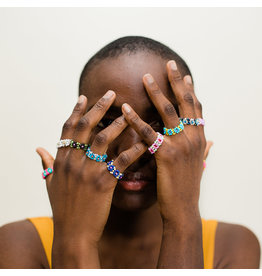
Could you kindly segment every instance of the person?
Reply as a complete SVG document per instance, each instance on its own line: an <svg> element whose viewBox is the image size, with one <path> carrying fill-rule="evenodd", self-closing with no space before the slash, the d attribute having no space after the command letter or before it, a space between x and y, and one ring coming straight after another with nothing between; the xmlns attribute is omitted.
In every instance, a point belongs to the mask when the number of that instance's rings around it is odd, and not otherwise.
<svg viewBox="0 0 262 276"><path fill-rule="evenodd" d="M0 228L0 268L195 268L259 268L260 248L258 240L253 232L244 226L205 219L201 217L198 205L201 179L204 165L211 143L206 141L204 133L204 122L201 105L195 94L192 75L185 61L171 49L159 42L149 38L136 36L129 36L120 38L108 44L92 57L83 69L80 79L79 88L80 97L69 119L65 121L55 160L44 148L36 148L42 160L49 199L54 217L37 217L6 224Z"/></svg>

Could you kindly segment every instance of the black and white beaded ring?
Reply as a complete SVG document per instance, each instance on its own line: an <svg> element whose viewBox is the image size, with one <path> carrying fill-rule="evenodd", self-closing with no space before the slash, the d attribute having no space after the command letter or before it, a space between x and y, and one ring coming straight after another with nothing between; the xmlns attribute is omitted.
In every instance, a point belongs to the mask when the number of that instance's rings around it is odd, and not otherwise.
<svg viewBox="0 0 262 276"><path fill-rule="evenodd" d="M76 142L72 140L71 139L70 146L72 148L85 150L83 151L87 151L87 150L90 145L88 144L87 144Z"/></svg>
<svg viewBox="0 0 262 276"><path fill-rule="evenodd" d="M201 125L204 126L205 124L205 120L201 118L194 119L192 118L180 118L180 119L183 123L185 125L190 125L197 126Z"/></svg>

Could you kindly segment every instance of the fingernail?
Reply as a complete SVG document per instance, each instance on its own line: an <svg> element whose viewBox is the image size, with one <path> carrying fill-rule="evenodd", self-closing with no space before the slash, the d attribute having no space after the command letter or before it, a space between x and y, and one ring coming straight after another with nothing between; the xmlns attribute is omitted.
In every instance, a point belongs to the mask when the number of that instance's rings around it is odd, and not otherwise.
<svg viewBox="0 0 262 276"><path fill-rule="evenodd" d="M169 65L170 63L170 68L174 71L175 71L177 70L177 66L174 60L170 61Z"/></svg>
<svg viewBox="0 0 262 276"><path fill-rule="evenodd" d="M125 104L122 105L125 112L127 113L131 112L131 109L129 105L125 103Z"/></svg>
<svg viewBox="0 0 262 276"><path fill-rule="evenodd" d="M192 79L190 75L186 75L184 78L186 82L186 83L191 84L192 84Z"/></svg>
<svg viewBox="0 0 262 276"><path fill-rule="evenodd" d="M114 92L110 90L103 96L104 99L108 99L112 97L114 94Z"/></svg>
<svg viewBox="0 0 262 276"><path fill-rule="evenodd" d="M84 96L82 95L80 95L78 99L78 103L82 103L84 100Z"/></svg>
<svg viewBox="0 0 262 276"><path fill-rule="evenodd" d="M149 74L147 74L145 75L146 81L150 84L152 84L154 81L153 77Z"/></svg>

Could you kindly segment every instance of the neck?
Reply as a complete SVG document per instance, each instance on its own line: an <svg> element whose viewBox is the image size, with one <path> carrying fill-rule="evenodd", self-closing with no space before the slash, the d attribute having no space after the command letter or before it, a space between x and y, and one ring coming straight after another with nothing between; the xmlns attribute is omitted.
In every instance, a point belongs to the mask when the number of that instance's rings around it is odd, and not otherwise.
<svg viewBox="0 0 262 276"><path fill-rule="evenodd" d="M162 220L158 209L157 202L149 208L148 209L136 211L127 211L119 209L112 205L111 208L107 223L104 229L104 235L110 237L117 236L121 236L130 238L134 238L143 237L151 233L158 231L162 231Z"/></svg>

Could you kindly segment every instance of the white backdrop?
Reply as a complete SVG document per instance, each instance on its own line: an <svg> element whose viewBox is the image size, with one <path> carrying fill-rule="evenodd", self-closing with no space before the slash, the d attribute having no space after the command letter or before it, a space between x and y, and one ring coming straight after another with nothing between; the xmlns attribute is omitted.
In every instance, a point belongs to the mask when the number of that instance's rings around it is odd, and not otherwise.
<svg viewBox="0 0 262 276"><path fill-rule="evenodd" d="M262 168L261 120L262 84L262 8L0 8L0 85L1 99L0 103L1 129L0 141L1 145L0 163L1 169L0 210L0 225L33 216L50 215L51 211L44 182L41 178L42 169L40 159L35 151L36 147L43 146L55 156L56 150L56 143L59 139L62 125L69 115L77 99L78 82L81 71L86 62L93 54L107 43L122 36L131 35L147 36L160 41L177 51L188 63L194 77L197 95L204 107L204 114L207 124L205 128L207 139L214 140L202 181L200 203L201 213L204 218L216 219L226 222L242 224L254 231L262 242L261 200L262 190L261 174Z"/></svg>

